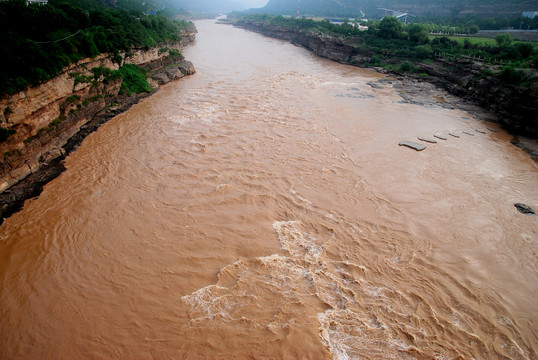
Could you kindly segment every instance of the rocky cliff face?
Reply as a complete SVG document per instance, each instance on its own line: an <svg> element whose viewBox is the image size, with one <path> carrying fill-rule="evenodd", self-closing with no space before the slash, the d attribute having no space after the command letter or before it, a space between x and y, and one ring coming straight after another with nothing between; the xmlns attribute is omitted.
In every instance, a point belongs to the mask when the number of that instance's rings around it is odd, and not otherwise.
<svg viewBox="0 0 538 360"><path fill-rule="evenodd" d="M0 145L0 155L2 159L0 166L0 193L65 153L63 147L71 137L77 133L81 127L113 103L132 102L127 96L118 96L122 79L107 78L107 72L97 73L91 69L103 69L116 70L120 67L113 61L112 56L102 55L94 59L85 59L67 68L60 74L40 86L28 89L12 96L0 99L0 126L16 132ZM194 73L194 68L190 62L186 62L181 55L177 55L182 46L194 40L194 33L183 34L182 44L173 44L147 50L135 49L124 59L125 63L135 64L144 67L153 74L149 82L154 89L161 84Z"/></svg>
<svg viewBox="0 0 538 360"><path fill-rule="evenodd" d="M428 74L427 81L446 89L452 94L471 101L476 104L499 115L499 119L505 128L515 134L525 135L538 138L538 115L536 111L538 104L538 83L535 82L528 87L522 88L518 86L501 82L498 77L484 75L486 66L480 62L467 59L448 60L438 59L434 64L419 64L419 71Z"/></svg>
<svg viewBox="0 0 538 360"><path fill-rule="evenodd" d="M497 77L485 75L490 68L480 62L467 59L450 60L438 59L432 64L416 63L420 73L426 73L428 77L420 79L437 85L447 90L452 94L471 101L499 115L501 123L508 129L517 134L522 134L538 138L538 114L536 110L538 106L538 86L536 82L529 87L523 88L501 82ZM374 54L361 50L352 43L343 41L342 38L334 37L305 30L298 30L286 27L259 22L240 20L234 25L272 37L286 40L306 48L318 55L339 62L352 65L361 66L369 62ZM393 64L401 63L403 59L392 59Z"/></svg>
<svg viewBox="0 0 538 360"><path fill-rule="evenodd" d="M341 38L335 37L328 35L315 33L310 31L300 30L295 30L288 27L264 23L239 20L235 25L252 31L258 32L270 37L291 41L293 43L304 47L313 52L317 55L332 60L344 63L350 63L359 52L356 48L343 42Z"/></svg>

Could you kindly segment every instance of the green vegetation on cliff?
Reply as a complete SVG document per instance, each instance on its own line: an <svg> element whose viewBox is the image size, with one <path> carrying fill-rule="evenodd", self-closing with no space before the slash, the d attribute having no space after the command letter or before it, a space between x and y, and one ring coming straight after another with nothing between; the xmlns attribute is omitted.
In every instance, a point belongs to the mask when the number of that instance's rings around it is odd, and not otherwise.
<svg viewBox="0 0 538 360"><path fill-rule="evenodd" d="M259 15L251 15L230 21L238 26L260 32L269 36L290 40L311 50L318 55L340 62L365 67L382 67L394 73L408 73L417 78L433 83L446 89L453 94L470 100L500 115L503 123L515 133L538 137L538 119L536 111L538 104L538 49L534 43L516 42L508 34L500 34L492 41L482 42L461 38L462 42L443 36L431 36L428 32L427 27L421 24L405 25L393 17L386 17L380 21L369 21L367 31L361 31L351 23L338 24L301 18L285 18L281 16Z"/></svg>
<svg viewBox="0 0 538 360"><path fill-rule="evenodd" d="M152 92L147 81L147 71L133 64L126 64L119 69L119 73L123 79L123 81L120 89L120 93L124 93L128 95L132 93Z"/></svg>
<svg viewBox="0 0 538 360"><path fill-rule="evenodd" d="M320 21L304 18L288 18L280 16L266 15L249 15L236 20L241 22L262 23L281 26L294 30L304 30L339 37L346 43L350 44L362 52L371 55L372 63L364 65L381 65L385 63L392 63L396 60L407 61L431 61L437 56L453 58L471 57L524 69L538 68L538 49L534 44L526 42L514 42L508 34L499 35L495 41L476 42L469 39L454 40L444 36L430 37L427 26L423 24L414 24L406 25L394 17L387 16L380 21L368 21L368 31L363 31L348 21L341 25L332 23L326 20Z"/></svg>
<svg viewBox="0 0 538 360"><path fill-rule="evenodd" d="M51 0L45 5L30 4L24 0L0 1L0 78L0 96L17 92L29 86L37 85L57 75L63 68L84 58L97 56L102 53L113 53L117 62L121 63L122 59L119 53L123 51L128 53L133 48L148 48L169 42L179 42L181 31L193 24L174 20L157 13L148 15L140 11L134 6L136 2L118 1L116 7L110 7L100 0ZM123 3L130 6L129 10L119 6Z"/></svg>

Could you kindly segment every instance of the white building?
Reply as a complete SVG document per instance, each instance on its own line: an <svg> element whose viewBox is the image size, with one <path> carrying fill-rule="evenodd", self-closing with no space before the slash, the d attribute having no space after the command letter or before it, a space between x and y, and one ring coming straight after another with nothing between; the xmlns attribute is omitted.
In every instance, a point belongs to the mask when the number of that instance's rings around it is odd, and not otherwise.
<svg viewBox="0 0 538 360"><path fill-rule="evenodd" d="M523 18L524 17L533 18L537 16L538 16L538 11L526 11L522 13Z"/></svg>

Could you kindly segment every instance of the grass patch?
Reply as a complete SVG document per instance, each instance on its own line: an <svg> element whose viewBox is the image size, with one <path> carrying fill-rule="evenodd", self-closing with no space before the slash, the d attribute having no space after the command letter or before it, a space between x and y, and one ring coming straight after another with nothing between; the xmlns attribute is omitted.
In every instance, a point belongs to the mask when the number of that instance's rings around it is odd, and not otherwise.
<svg viewBox="0 0 538 360"><path fill-rule="evenodd" d="M49 127L53 127L57 125L61 122L61 118L59 117L55 119L49 123Z"/></svg>
<svg viewBox="0 0 538 360"><path fill-rule="evenodd" d="M180 56L182 55L180 51L176 49L170 49L169 51L169 55L167 56L171 57Z"/></svg>
<svg viewBox="0 0 538 360"><path fill-rule="evenodd" d="M118 70L123 80L120 90L120 93L130 95L133 93L140 93L144 92L148 93L152 91L147 81L148 72L144 69L133 64L126 64Z"/></svg>

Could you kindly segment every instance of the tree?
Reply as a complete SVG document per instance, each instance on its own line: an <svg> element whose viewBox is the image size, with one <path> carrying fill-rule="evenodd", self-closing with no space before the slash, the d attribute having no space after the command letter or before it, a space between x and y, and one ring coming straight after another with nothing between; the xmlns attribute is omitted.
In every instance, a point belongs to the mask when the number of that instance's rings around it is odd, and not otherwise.
<svg viewBox="0 0 538 360"><path fill-rule="evenodd" d="M380 22L378 26L378 36L384 38L398 38L402 37L402 30L403 26L401 22L396 17L390 16L385 16Z"/></svg>
<svg viewBox="0 0 538 360"><path fill-rule="evenodd" d="M502 34L497 34L497 36L495 38L496 41L498 46L501 47L507 47L511 45L513 41L513 40L510 34L504 33L500 33Z"/></svg>
<svg viewBox="0 0 538 360"><path fill-rule="evenodd" d="M429 42L428 32L424 26L417 24L413 24L409 26L408 31L409 40L415 43L420 44L425 44Z"/></svg>

